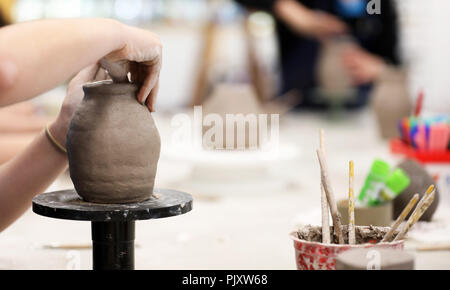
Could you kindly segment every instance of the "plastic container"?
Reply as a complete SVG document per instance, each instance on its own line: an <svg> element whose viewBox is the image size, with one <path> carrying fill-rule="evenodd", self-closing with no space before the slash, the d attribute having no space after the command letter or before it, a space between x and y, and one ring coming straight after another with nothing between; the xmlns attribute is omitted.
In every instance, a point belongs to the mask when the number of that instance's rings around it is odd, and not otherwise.
<svg viewBox="0 0 450 290"><path fill-rule="evenodd" d="M441 152L437 152L423 151L425 152L415 150L414 148L408 145L400 139L392 139L390 142L390 151L395 154L399 154L407 157L412 158L422 163L450 163L450 150L445 151Z"/></svg>
<svg viewBox="0 0 450 290"><path fill-rule="evenodd" d="M357 199L363 204L370 204L375 202L378 198L379 192L385 187L385 183L388 177L390 172L390 168L389 164L384 161L376 158L373 162L369 173L365 180L365 182Z"/></svg>
<svg viewBox="0 0 450 290"><path fill-rule="evenodd" d="M382 204L390 201L396 198L401 192L407 188L411 181L407 174L400 168L396 168L389 176L386 181L385 187L381 191L379 196L377 200L369 204L369 206L374 206Z"/></svg>
<svg viewBox="0 0 450 290"><path fill-rule="evenodd" d="M369 248L382 248L403 250L404 246L404 240L386 243L368 243L352 245L346 244L326 244L319 242L306 241L298 238L298 232L296 231L289 234L294 243L296 266L298 270L336 270L336 259L337 255L350 249ZM387 227L371 227L374 228L386 232L390 229ZM370 230L370 226L356 226L360 229ZM312 227L316 229L321 229L321 227Z"/></svg>

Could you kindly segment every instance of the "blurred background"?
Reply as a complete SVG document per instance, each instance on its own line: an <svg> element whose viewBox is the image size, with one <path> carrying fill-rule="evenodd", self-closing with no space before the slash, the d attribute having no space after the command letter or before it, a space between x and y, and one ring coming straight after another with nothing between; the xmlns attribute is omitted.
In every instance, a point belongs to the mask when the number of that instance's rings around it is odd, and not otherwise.
<svg viewBox="0 0 450 290"><path fill-rule="evenodd" d="M158 102L159 109L170 110L191 104L196 82L192 81L198 79L199 67L205 61L214 66L209 72L208 77L211 86L219 82L248 82L251 78L251 66L257 66L264 78L271 79L262 88L258 88L265 97L274 97L283 90L279 82L280 74L276 23L272 11L260 12L256 8L271 6L255 4L259 1L195 0L184 1L170 0L133 0L129 1L97 0L2 0L2 12L5 24L48 18L100 17L113 18L128 24L150 29L160 35L165 47L165 63L162 75L161 93ZM386 40L391 42L395 57L390 52L384 53L390 62L401 63L408 68L409 76L408 91L413 99L421 87L427 86L427 99L426 103L431 111L439 111L443 108L435 99L445 103L448 90L443 77L446 73L446 53L449 43L443 36L449 29L444 16L447 10L445 5L434 0L425 4L415 0L406 1L386 1L395 6L388 22L383 24L393 31L385 32ZM214 56L204 55L205 50L212 50ZM174 77L177 81L177 86L171 84ZM358 27L361 31L371 29ZM249 59L249 53L256 59ZM249 64L250 60L257 64ZM247 6L242 6L239 1Z"/></svg>
<svg viewBox="0 0 450 290"><path fill-rule="evenodd" d="M328 161L336 196L346 198L348 160L355 160L356 188L361 189L374 158L381 158L394 167L408 155L419 162L438 185L441 200L432 219L422 224L411 233L408 248L416 257L417 267L423 269L450 269L450 250L419 251L420 245L450 244L449 190L450 174L447 145L443 154L432 158L408 154L392 145L393 140L405 141L398 122L412 116L420 105L420 118L448 120L450 112L450 58L448 54L450 47L450 2L437 0L381 0L381 14L368 14L366 0L243 1L214 0L0 0L0 25L51 18L105 17L154 31L162 40L164 52L155 117L163 142L156 183L157 187L178 189L193 194L195 203L193 212L177 218L138 223L136 262L138 268L169 269L175 268L214 269L295 269L293 250L289 236L290 231L304 224L320 224L320 175L315 150L319 145L319 128L325 129ZM275 154L259 151L219 152L191 149L182 152L172 137L174 130L173 118L179 114L191 116L193 105L202 105L204 112L225 113L221 108L227 107L228 112L280 114L280 150ZM68 268L68 249L80 255L79 268L91 268L88 223L52 220L36 216L31 211L0 235L0 268ZM28 102L0 109L0 163L5 162L23 149L57 113L64 97L66 84L62 85ZM50 186L49 191L73 187L67 173Z"/></svg>

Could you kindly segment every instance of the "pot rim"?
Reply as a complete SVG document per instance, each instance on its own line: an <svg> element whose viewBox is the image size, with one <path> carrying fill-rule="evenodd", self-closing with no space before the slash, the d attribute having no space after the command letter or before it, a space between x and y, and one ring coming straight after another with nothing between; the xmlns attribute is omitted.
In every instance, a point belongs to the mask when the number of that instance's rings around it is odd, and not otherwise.
<svg viewBox="0 0 450 290"><path fill-rule="evenodd" d="M292 231L289 235L291 239L295 242L297 242L310 245L319 246L324 246L334 248L348 248L349 246L353 248L366 248L368 244L369 245L373 246L380 245L398 245L403 244L405 240L403 239L398 241L386 242L381 242L374 244L368 243L351 245L349 244L327 244L320 242L315 242L303 240L299 239L297 235L297 231ZM360 227L364 227L368 228L370 226L358 226ZM384 227L376 227L379 228L386 228Z"/></svg>
<svg viewBox="0 0 450 290"><path fill-rule="evenodd" d="M111 80L103 80L99 81L96 81L84 84L83 89L85 95L92 94L96 94L100 92L102 94L114 95L129 94L130 92L133 94L139 90L138 85L131 83L115 83Z"/></svg>

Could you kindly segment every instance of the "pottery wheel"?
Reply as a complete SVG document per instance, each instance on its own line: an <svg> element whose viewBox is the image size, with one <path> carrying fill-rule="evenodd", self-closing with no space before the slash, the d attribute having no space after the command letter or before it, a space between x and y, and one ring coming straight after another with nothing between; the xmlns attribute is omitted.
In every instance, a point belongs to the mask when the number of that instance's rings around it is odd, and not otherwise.
<svg viewBox="0 0 450 290"><path fill-rule="evenodd" d="M177 191L164 189L155 189L151 199L139 203L121 204L101 204L86 202L79 197L75 190L66 190L40 194L33 199L32 206L33 212L40 215L53 218L74 220L91 221L93 248L93 270L109 270L134 269L134 255L135 221L171 217L186 213L192 210L193 199L189 194Z"/></svg>
<svg viewBox="0 0 450 290"><path fill-rule="evenodd" d="M86 202L79 197L75 190L66 190L40 194L33 199L33 212L40 215L54 218L74 220L101 221L128 221L153 219L169 217L183 214L189 212L192 208L192 198L189 194L177 191L164 189L158 189L154 188L154 193L150 199L139 203L121 204L102 204Z"/></svg>

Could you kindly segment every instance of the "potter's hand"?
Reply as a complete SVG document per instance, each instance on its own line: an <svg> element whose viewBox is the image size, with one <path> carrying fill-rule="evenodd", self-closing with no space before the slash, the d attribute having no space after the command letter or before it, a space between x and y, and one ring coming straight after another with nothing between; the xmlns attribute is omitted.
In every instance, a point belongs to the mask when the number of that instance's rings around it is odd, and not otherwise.
<svg viewBox="0 0 450 290"><path fill-rule="evenodd" d="M342 61L345 68L346 68L350 75L354 84L358 85L370 83L375 81L379 78L383 71L386 66L382 58L365 51L361 48L355 46L346 48L342 55Z"/></svg>
<svg viewBox="0 0 450 290"><path fill-rule="evenodd" d="M318 11L312 11L311 19L305 23L305 33L310 35L320 40L337 35L344 34L348 29L345 23L336 17L330 14L324 12Z"/></svg>
<svg viewBox="0 0 450 290"><path fill-rule="evenodd" d="M52 134L60 144L65 145L66 141L66 137L70 121L77 107L82 101L84 94L82 88L83 85L88 82L104 80L107 78L107 74L98 64L94 64L80 71L70 82L67 88L66 95L59 113L55 121L50 125L49 129Z"/></svg>
<svg viewBox="0 0 450 290"><path fill-rule="evenodd" d="M110 63L114 66L123 68L123 70L131 73L131 82L136 83L141 86L137 98L139 102L146 105L150 111L154 112L154 104L158 90L158 83L161 66L162 54L162 45L157 35L149 31L133 27L125 26L126 43L124 47L105 56L106 63Z"/></svg>
<svg viewBox="0 0 450 290"><path fill-rule="evenodd" d="M275 14L292 29L300 34L315 38L320 40L347 32L348 28L346 24L338 18L330 14L325 12L312 10L297 2L292 0L277 0L274 7Z"/></svg>

